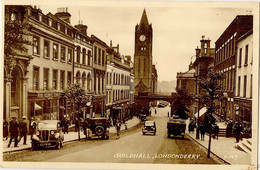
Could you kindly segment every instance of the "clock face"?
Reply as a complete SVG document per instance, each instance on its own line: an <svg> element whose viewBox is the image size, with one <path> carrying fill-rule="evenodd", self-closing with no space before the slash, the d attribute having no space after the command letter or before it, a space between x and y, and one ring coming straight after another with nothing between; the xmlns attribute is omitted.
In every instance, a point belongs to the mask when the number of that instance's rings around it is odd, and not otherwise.
<svg viewBox="0 0 260 170"><path fill-rule="evenodd" d="M141 41L145 41L146 40L146 36L144 35L140 35L139 40Z"/></svg>

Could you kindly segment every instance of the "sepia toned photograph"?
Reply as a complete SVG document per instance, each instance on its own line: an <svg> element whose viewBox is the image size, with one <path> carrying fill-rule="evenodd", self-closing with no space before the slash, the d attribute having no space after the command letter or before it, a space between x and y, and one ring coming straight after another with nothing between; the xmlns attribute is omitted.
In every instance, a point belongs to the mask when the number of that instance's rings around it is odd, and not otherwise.
<svg viewBox="0 0 260 170"><path fill-rule="evenodd" d="M1 159L0 166L5 168L66 169L208 169L257 169L258 107L259 37L259 2L213 2L135 1L101 1L79 0L71 2L60 0L54 2L49 0L44 2L36 1L2 1L2 13L1 24L2 28L1 69L1 118L2 122Z"/></svg>

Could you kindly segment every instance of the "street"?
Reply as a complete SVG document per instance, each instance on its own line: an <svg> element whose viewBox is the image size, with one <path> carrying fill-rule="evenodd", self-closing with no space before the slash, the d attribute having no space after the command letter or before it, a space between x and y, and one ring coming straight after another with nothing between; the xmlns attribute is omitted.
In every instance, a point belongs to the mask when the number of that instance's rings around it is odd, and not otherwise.
<svg viewBox="0 0 260 170"><path fill-rule="evenodd" d="M155 136L151 135L142 135L142 124L138 125L131 129L121 132L120 139L116 139L116 135L112 133L109 140L103 140L97 139L76 141L67 143L59 150L53 150L49 149L33 151L29 150L7 153L6 152L3 156L4 161L22 161L64 162L90 162L121 163L155 163L178 164L217 164L221 163L215 158L207 158L206 150L201 147L186 135L184 140L179 137L167 138L167 114L170 108L157 108L157 114L154 114L154 109L152 112L152 117L148 117L149 120L155 120L157 128L157 132Z"/></svg>

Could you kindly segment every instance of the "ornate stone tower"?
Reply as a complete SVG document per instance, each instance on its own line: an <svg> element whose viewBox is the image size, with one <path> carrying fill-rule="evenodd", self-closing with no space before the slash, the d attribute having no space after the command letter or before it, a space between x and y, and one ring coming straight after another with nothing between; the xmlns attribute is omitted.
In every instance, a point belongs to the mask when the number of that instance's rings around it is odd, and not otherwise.
<svg viewBox="0 0 260 170"><path fill-rule="evenodd" d="M145 9L144 10L139 24L136 25L135 30L135 43L134 64L134 78L135 76L134 82L135 92L136 96L139 92L152 92L152 42L153 32L152 28L152 24L149 24Z"/></svg>

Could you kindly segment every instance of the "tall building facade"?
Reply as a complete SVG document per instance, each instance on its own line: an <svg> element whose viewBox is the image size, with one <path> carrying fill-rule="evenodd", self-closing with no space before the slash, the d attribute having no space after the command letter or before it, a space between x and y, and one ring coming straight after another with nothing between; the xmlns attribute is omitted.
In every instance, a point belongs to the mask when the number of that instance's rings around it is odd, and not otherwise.
<svg viewBox="0 0 260 170"><path fill-rule="evenodd" d="M145 10L144 10L139 24L136 25L135 30L135 42L134 63L134 80L135 95L136 95L140 92L147 92L154 93L156 88L154 88L156 83L153 78L152 51L152 45L153 31L152 26L148 21L147 15Z"/></svg>
<svg viewBox="0 0 260 170"><path fill-rule="evenodd" d="M119 49L119 45L118 45L114 47L112 46L112 42L111 40L110 46L107 50L108 55L107 62L107 83L106 87L107 91L106 110L106 111L113 120L118 119L124 120L124 119L128 117L129 112L130 96L130 75L131 71L130 68L131 56L124 56L120 54Z"/></svg>
<svg viewBox="0 0 260 170"><path fill-rule="evenodd" d="M236 85L234 97L235 117L234 116L235 121L243 122L245 123L250 127L251 127L252 121L252 107L253 85L253 30L250 30L240 37L237 41L237 53L238 55L236 61Z"/></svg>
<svg viewBox="0 0 260 170"><path fill-rule="evenodd" d="M215 55L214 66L215 70L220 72L224 74L225 79L221 82L222 90L224 94L224 101L220 102L219 105L220 106L218 112L223 120L230 119L235 121L234 95L235 97L235 86L238 80L235 79L236 75L236 71L237 51L237 47L238 39L253 28L253 15L238 15L230 24L218 39L215 43L215 48L216 50Z"/></svg>

